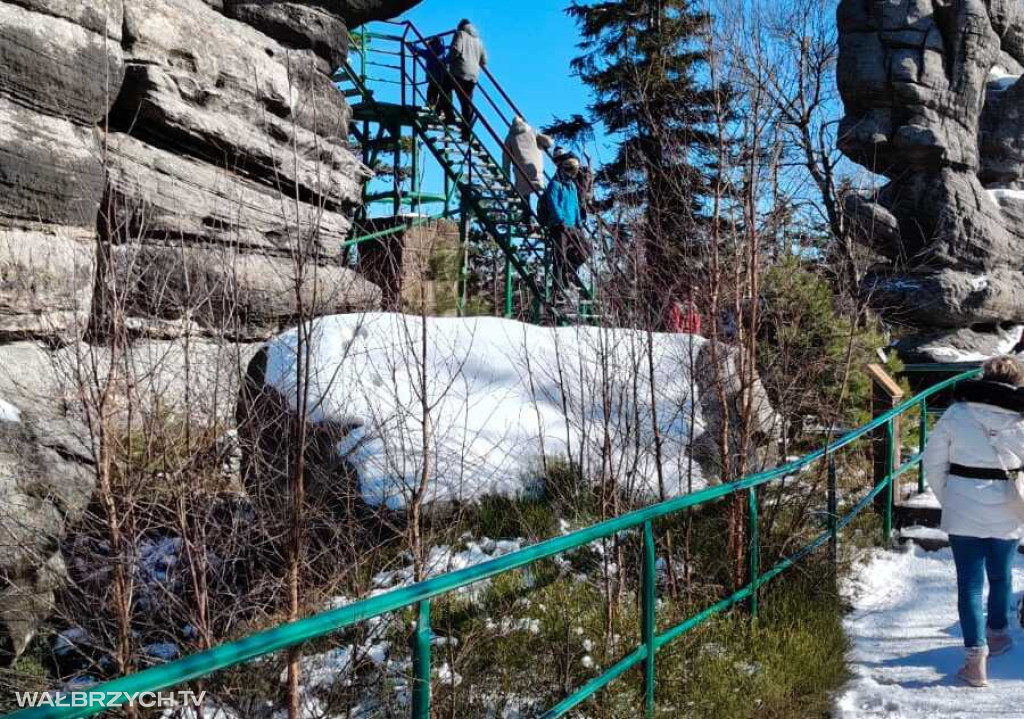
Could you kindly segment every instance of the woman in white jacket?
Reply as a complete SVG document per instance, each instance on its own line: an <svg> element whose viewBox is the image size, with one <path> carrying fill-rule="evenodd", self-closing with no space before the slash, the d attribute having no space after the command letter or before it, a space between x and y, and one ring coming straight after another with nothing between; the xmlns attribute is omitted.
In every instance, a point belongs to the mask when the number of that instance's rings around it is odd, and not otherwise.
<svg viewBox="0 0 1024 719"><path fill-rule="evenodd" d="M936 424L922 458L925 477L942 507L941 528L948 534L957 572L958 608L967 661L957 676L972 686L987 686L987 657L1006 653L1013 645L1007 629L1012 589L1011 567L1024 529L1024 502L1019 474L1024 460L1024 369L1015 358L1001 357L985 362L982 380L962 382L956 387L955 402ZM989 585L987 624L984 617L982 598L986 574Z"/></svg>
<svg viewBox="0 0 1024 719"><path fill-rule="evenodd" d="M544 173L544 151L553 145L551 138L546 135L537 133L522 117L515 116L503 144L503 169L506 174L513 177L518 194L523 198L529 198L535 194L539 195L545 189L546 181Z"/></svg>

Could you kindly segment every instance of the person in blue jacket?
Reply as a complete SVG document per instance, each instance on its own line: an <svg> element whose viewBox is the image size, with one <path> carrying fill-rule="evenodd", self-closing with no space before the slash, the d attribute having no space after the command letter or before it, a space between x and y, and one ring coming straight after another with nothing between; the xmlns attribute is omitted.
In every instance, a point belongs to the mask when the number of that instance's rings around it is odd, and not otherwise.
<svg viewBox="0 0 1024 719"><path fill-rule="evenodd" d="M582 218L579 194L575 179L580 169L579 160L570 156L562 160L554 177L545 190L541 208L541 220L547 230L552 256L552 273L555 283L564 290L572 286L574 276L589 254L581 230ZM561 159L556 151L556 161Z"/></svg>

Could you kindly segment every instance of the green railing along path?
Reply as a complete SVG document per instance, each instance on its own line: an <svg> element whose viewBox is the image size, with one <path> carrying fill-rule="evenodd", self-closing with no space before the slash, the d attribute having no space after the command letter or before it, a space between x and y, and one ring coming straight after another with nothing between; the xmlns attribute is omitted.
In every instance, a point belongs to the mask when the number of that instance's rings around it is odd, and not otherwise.
<svg viewBox="0 0 1024 719"><path fill-rule="evenodd" d="M843 515L837 515L835 455L842 449L880 429L893 439L896 418L926 407L927 399L981 372L977 368L942 381L868 423L813 452L777 468L656 504L461 570L455 571L252 635L185 658L91 687L88 691L117 692L128 695L165 690L332 633L380 615L416 606L417 616L412 649L414 677L411 710L413 719L426 719L430 714L431 600L480 581L506 573L628 530L642 530L641 613L641 644L602 673L549 709L543 717L560 717L636 665L643 666L644 716L652 717L656 692L655 673L657 651L718 613L747 600L755 614L758 589L828 542L835 549L840 531L880 494L884 494L883 541L890 541L894 481L919 463L922 455L916 454L899 466L895 465L890 441L888 473ZM656 632L656 561L653 525L655 521L742 492L748 493L751 580L743 587L664 632ZM763 572L759 564L759 520L757 488L792 474L824 458L828 463L829 490L827 500L830 513L826 529L805 545ZM16 711L8 719L75 719L101 713L104 708L47 707ZM918 414L926 427L927 410Z"/></svg>

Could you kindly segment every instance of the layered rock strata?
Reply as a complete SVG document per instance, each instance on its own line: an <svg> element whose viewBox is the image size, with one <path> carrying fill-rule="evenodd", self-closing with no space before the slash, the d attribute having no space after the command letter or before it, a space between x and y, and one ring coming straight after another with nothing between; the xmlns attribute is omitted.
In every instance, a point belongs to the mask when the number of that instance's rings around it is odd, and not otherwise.
<svg viewBox="0 0 1024 719"><path fill-rule="evenodd" d="M15 541L0 543L0 607L0 650L9 656L25 647L63 574L58 547L66 528L83 512L93 487L93 441L81 418L83 367L100 383L111 360L103 344L115 327L129 330L131 363L121 359L124 388L157 406L192 412L200 403L211 418L230 414L239 368L248 361L250 342L268 337L294 322L299 306L315 315L378 308L381 292L342 264L340 247L368 172L347 148L349 109L331 76L347 53L349 28L368 20L392 17L416 0L0 0L0 534Z"/></svg>

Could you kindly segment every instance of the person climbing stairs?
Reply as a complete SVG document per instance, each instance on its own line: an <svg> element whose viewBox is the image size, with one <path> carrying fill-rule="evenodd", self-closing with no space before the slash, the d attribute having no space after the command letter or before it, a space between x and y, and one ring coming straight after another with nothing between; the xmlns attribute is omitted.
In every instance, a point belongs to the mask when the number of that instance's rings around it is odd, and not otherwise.
<svg viewBox="0 0 1024 719"><path fill-rule="evenodd" d="M549 320L561 323L588 319L593 316L594 294L592 284L575 271L566 274L567 279L556 283L552 275L553 256L548 236L533 207L539 206L538 191L515 182L515 175L530 172L513 158L510 166L502 161L504 135L519 111L486 67L482 65L474 96L470 96L443 64L446 84L457 96L441 108L427 100L431 82L436 84L439 58L431 57L438 36L426 38L408 21L389 24L394 32L362 31L353 37L354 55L336 74L337 86L352 102L351 133L368 166L375 167L387 153L394 158L390 171L394 188L387 198L398 215L407 200L413 207L425 195L416 188L421 171L419 149L440 168L446 187L445 201L457 194L463 228L471 224L498 246L505 259L505 314L512 317L516 286L525 291L531 300L529 315L536 321ZM401 166L401 155L412 145L413 166L407 173ZM473 124L456 106L472 111ZM411 175L413 189L404 187ZM455 123L444 115L455 113Z"/></svg>

